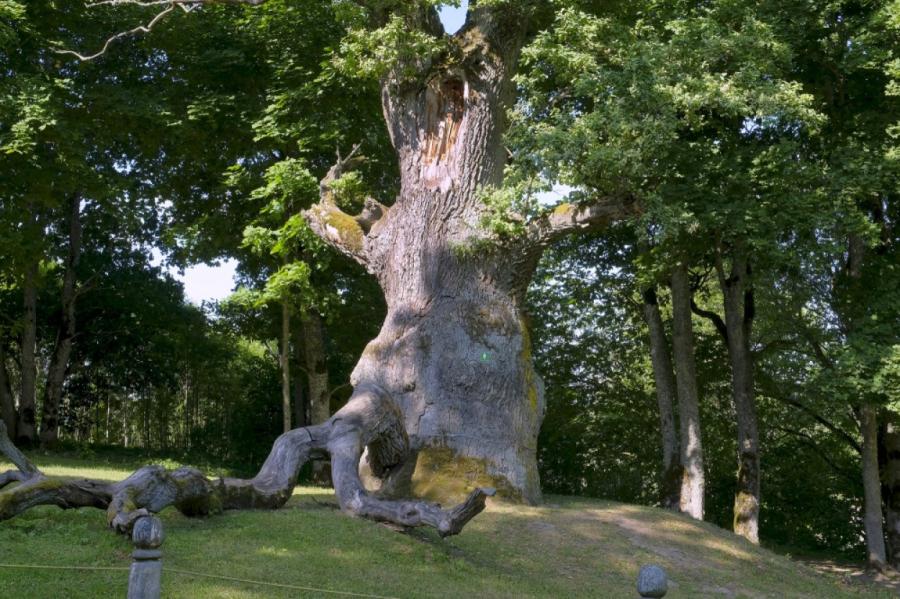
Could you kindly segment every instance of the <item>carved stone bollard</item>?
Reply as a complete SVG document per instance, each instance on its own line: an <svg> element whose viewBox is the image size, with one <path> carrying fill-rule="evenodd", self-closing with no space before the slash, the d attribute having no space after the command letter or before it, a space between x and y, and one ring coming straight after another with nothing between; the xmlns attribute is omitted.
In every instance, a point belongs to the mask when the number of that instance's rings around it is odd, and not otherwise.
<svg viewBox="0 0 900 599"><path fill-rule="evenodd" d="M668 589L668 585L666 573L661 567L654 565L647 565L642 567L639 573L637 584L637 588L638 592L642 598L661 598L665 596Z"/></svg>
<svg viewBox="0 0 900 599"><path fill-rule="evenodd" d="M159 549L164 539L164 534L160 520L153 516L146 516L140 518L135 522L132 535L132 539L135 546L129 579L128 599L159 599L161 591L162 553Z"/></svg>

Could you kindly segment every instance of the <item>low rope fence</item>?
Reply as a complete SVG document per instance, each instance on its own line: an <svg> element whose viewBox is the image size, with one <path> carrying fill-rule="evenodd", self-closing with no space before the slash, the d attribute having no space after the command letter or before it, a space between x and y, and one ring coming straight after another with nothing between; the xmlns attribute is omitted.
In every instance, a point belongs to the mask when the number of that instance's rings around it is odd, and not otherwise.
<svg viewBox="0 0 900 599"><path fill-rule="evenodd" d="M106 571L129 572L128 599L159 599L161 592L161 576L163 572L183 576L217 580L254 586L310 592L324 595L363 598L368 599L400 599L391 596L354 592L256 580L199 572L176 568L164 567L161 560L162 553L159 549L163 541L162 525L156 517L141 517L135 524L132 539L135 547L131 566L109 566L51 565L0 563L0 569L50 570L57 571Z"/></svg>
<svg viewBox="0 0 900 599"><path fill-rule="evenodd" d="M195 577L222 580L256 586L279 588L291 590L297 590L332 595L372 599L401 599L397 597L318 588L314 587L262 581L211 574L167 567L163 567L161 572ZM110 571L129 572L131 568L124 566L62 566L0 563L0 568L16 569L87 571Z"/></svg>

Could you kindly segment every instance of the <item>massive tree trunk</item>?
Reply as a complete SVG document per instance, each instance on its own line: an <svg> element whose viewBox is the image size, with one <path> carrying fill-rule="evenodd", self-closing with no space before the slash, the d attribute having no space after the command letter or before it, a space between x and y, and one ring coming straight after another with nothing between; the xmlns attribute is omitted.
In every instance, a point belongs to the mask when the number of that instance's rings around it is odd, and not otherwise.
<svg viewBox="0 0 900 599"><path fill-rule="evenodd" d="M659 414L663 456L663 464L661 482L661 504L665 509L679 509L682 478L679 441L676 429L673 406L675 398L675 384L667 339L659 308L657 294L653 288L647 288L642 293L644 318L648 327L651 355Z"/></svg>
<svg viewBox="0 0 900 599"><path fill-rule="evenodd" d="M745 249L739 245L732 250L730 273L726 274L720 253L717 260L717 270L724 301L725 321L728 351L732 369L732 396L736 414L738 437L738 470L734 506L734 532L754 543L759 543L760 472L759 441L753 373L753 358L750 345L751 328L754 316L753 293L749 279L751 270Z"/></svg>
<svg viewBox="0 0 900 599"><path fill-rule="evenodd" d="M17 425L17 413L14 398L11 387L6 362L6 341L0 337L0 417L6 425L11 438L16 438L15 432Z"/></svg>
<svg viewBox="0 0 900 599"><path fill-rule="evenodd" d="M21 364L19 410L16 437L19 442L29 444L36 441L36 359L36 322L38 262L34 261L26 267L25 275L23 281L23 305L24 309L20 348L21 352L20 362Z"/></svg>
<svg viewBox="0 0 900 599"><path fill-rule="evenodd" d="M447 41L452 48L442 57L405 57L381 82L384 114L400 164L401 193L390 209L368 198L363 214L353 218L337 206L330 185L356 164L354 153L338 162L321 182L321 201L305 214L311 228L319 237L365 266L380 281L389 310L379 336L367 346L350 379L355 389L347 405L325 422L281 435L255 479L210 481L191 468L171 472L148 466L116 485L91 481L57 481L30 470L27 462L5 477L25 481L0 495L0 521L37 504L106 507L111 525L126 531L139 516L173 505L189 515L223 509L279 507L290 497L298 470L306 460L330 455L333 484L341 509L351 514L407 526L432 525L443 535L455 534L481 509L494 488L474 488L456 508L448 511L428 502L391 500L384 496L400 490L441 497L461 497L469 488L493 483L509 498L536 502L540 497L535 444L544 406L542 384L534 370L523 308L524 293L543 249L564 234L605 225L635 213L635 203L628 197L604 197L587 206L562 206L527 223L520 236L500 240L480 226L489 209L479 194L502 180L505 156L502 140L506 111L513 98L512 80L527 21L528 2L471 6L464 29ZM438 37L445 36L434 7L419 3L398 8L410 29ZM363 465L384 495L375 495L360 482ZM373 9L373 19L384 24L386 9ZM235 0L258 5L265 0Z"/></svg>
<svg viewBox="0 0 900 599"><path fill-rule="evenodd" d="M524 37L527 3L470 7L466 25L451 39L452 51L440 62L423 59L400 65L381 81L384 115L400 166L401 190L390 209L369 198L362 216L354 218L338 209L327 185L354 165L352 156L334 167L322 187L322 201L306 214L313 230L326 241L364 265L379 282L387 302L387 316L378 337L367 346L350 379L355 386L373 384L385 389L402 412L414 458L372 484L385 493L411 493L438 498L459 498L466 489L481 484L493 485L506 498L536 503L541 498L535 447L544 409L543 385L533 366L523 297L544 246L567 232L603 225L633 212L633 205L621 198L609 198L587 207L565 206L527 225L523 234L500 240L480 225L490 211L481 193L501 183L507 153L502 143L507 111L514 97L512 78ZM418 19L410 18L408 26L440 36L443 32L433 9L424 9Z"/></svg>
<svg viewBox="0 0 900 599"><path fill-rule="evenodd" d="M672 347L676 373L680 434L681 460L683 471L680 494L680 510L698 520L703 520L704 510L705 477L694 350L691 305L691 292L689 283L687 266L683 263L674 268L671 278L673 325Z"/></svg>
<svg viewBox="0 0 900 599"><path fill-rule="evenodd" d="M520 27L493 10L473 9L467 25L455 38L461 58L451 66L416 65L421 75L412 79L401 68L385 77L381 90L385 117L400 164L401 192L389 210L369 200L369 211L382 213L376 223L363 223L341 212L330 199L327 183L323 186L323 201L308 214L313 230L361 263L377 278L385 295L388 313L378 337L367 346L350 379L354 386L376 385L386 390L401 411L413 454L402 470L384 473L378 486L384 492L448 499L475 485L495 485L506 498L535 502L540 498L535 446L544 405L542 384L533 367L523 311L523 297L536 257L493 250L471 252L480 238L479 221L487 212L479 191L500 183L504 164L503 133L506 107L512 96L511 76L521 41ZM439 33L435 14L423 14L415 27ZM350 164L333 169L331 179L337 179Z"/></svg>
<svg viewBox="0 0 900 599"><path fill-rule="evenodd" d="M78 292L76 288L77 270L80 260L82 241L82 227L80 211L81 197L76 194L70 199L69 232L69 246L65 267L61 298L61 315L54 348L50 361L44 395L40 434L40 441L45 444L51 444L57 440L59 427L59 413L66 373L68 368L76 327L75 306Z"/></svg>

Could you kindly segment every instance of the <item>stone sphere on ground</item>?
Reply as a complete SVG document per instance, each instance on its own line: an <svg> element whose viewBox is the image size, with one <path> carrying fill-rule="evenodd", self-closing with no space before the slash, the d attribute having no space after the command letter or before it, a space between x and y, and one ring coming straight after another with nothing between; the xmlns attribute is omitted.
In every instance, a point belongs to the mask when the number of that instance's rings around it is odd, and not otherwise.
<svg viewBox="0 0 900 599"><path fill-rule="evenodd" d="M641 597L652 598L659 598L664 597L668 590L667 577L666 573L661 567L654 565L647 565L642 567L639 573L637 585L637 590Z"/></svg>

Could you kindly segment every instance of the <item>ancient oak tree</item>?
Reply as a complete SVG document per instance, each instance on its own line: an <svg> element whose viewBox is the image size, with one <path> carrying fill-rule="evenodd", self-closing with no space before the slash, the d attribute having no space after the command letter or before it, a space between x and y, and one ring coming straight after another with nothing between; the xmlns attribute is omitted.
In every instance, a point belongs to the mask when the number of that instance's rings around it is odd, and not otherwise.
<svg viewBox="0 0 900 599"><path fill-rule="evenodd" d="M595 198L590 204L561 206L523 220L515 235L499 235L483 225L490 213L484 192L501 186L508 155L503 143L507 112L515 98L513 79L534 8L530 2L471 2L464 27L456 34L446 35L432 2L357 2L371 32L400 31L410 42L395 40L388 64L379 75L384 116L400 169L400 193L392 203L367 199L361 215L344 213L334 197L333 185L361 162L357 150L340 159L321 182L321 200L305 214L312 231L328 244L363 265L380 283L389 310L378 337L368 344L351 377L354 392L347 405L325 423L288 432L279 438L260 473L253 480L208 480L192 469L169 473L152 466L113 486L87 481L57 482L23 469L8 476L26 480L0 496L0 520L38 503L68 506L93 505L108 509L111 524L125 530L137 515L173 504L186 513L204 513L219 509L280 506L288 499L300 466L309 459L330 454L335 491L344 512L403 525L431 524L443 534L454 534L481 509L495 487L504 498L529 502L541 499L535 447L544 409L543 385L533 366L523 297L544 248L564 234L603 226L635 211L628 198ZM448 512L431 503L396 499L406 495L465 500ZM201 4L175 1L160 6ZM260 4L260 0L231 3Z"/></svg>

